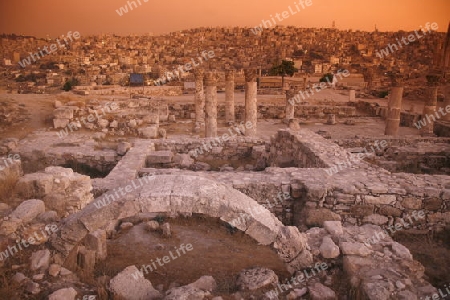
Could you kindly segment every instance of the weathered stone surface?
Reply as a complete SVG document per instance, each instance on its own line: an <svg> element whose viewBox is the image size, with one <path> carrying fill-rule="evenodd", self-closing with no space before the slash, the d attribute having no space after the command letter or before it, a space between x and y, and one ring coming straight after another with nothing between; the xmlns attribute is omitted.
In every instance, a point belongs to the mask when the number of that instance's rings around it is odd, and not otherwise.
<svg viewBox="0 0 450 300"><path fill-rule="evenodd" d="M341 242L340 245L340 250L341 248L343 254L346 255L357 255L365 257L366 256L370 255L371 251L362 243L346 242Z"/></svg>
<svg viewBox="0 0 450 300"><path fill-rule="evenodd" d="M199 299L203 299L206 297L211 295L211 292L215 290L217 285L213 277L209 276L203 276L195 282L185 286L177 288L172 288L166 292L165 300L182 300Z"/></svg>
<svg viewBox="0 0 450 300"><path fill-rule="evenodd" d="M336 300L336 295L334 291L320 283L315 283L315 284L308 286L309 293L311 300Z"/></svg>
<svg viewBox="0 0 450 300"><path fill-rule="evenodd" d="M402 210L388 205L384 205L380 207L379 214L386 216L400 217L402 214ZM378 223L377 225L379 225Z"/></svg>
<svg viewBox="0 0 450 300"><path fill-rule="evenodd" d="M273 245L274 249L276 249L279 256L281 258L286 262L290 262L301 253L306 246L306 236L298 231L298 227L288 226L285 227L281 227L280 231Z"/></svg>
<svg viewBox="0 0 450 300"><path fill-rule="evenodd" d="M323 227L333 236L337 237L342 235L344 233L343 231L342 222L338 221L324 221L323 223Z"/></svg>
<svg viewBox="0 0 450 300"><path fill-rule="evenodd" d="M153 151L155 152L151 152L147 158L147 164L151 165L152 164L158 164L167 163L171 163L173 159L173 153L170 151Z"/></svg>
<svg viewBox="0 0 450 300"><path fill-rule="evenodd" d="M341 221L341 217L337 214L328 209L317 209L311 210L311 209L307 211L306 220L306 225L311 226L318 226L322 227L324 222L327 221Z"/></svg>
<svg viewBox="0 0 450 300"><path fill-rule="evenodd" d="M387 224L389 220L387 217L377 214L373 214L369 216L368 216L363 219L363 223L369 223L377 225L382 225Z"/></svg>
<svg viewBox="0 0 450 300"><path fill-rule="evenodd" d="M450 212L443 213L437 212L439 213L429 214L428 214L427 218L429 222L434 223L443 222L447 224L450 224Z"/></svg>
<svg viewBox="0 0 450 300"><path fill-rule="evenodd" d="M413 258L412 254L410 253L409 249L402 245L396 242L393 242L391 246L394 253L401 258L404 259L412 260Z"/></svg>
<svg viewBox="0 0 450 300"><path fill-rule="evenodd" d="M379 197L369 196L366 195L365 197L365 201L367 204L382 205L391 205L395 203L396 201L396 196L394 195L380 195Z"/></svg>
<svg viewBox="0 0 450 300"><path fill-rule="evenodd" d="M92 188L90 177L73 172L72 169L57 167L48 167L42 172L28 174L21 178L17 184L15 189L23 198L37 198L42 199L45 204L46 209L53 210L57 212L59 216L63 217L84 207L93 200L93 195L91 194Z"/></svg>
<svg viewBox="0 0 450 300"><path fill-rule="evenodd" d="M338 257L340 254L340 250L339 248L330 237L325 237L323 240L321 245L319 249L322 256L323 257L327 259L334 258Z"/></svg>
<svg viewBox="0 0 450 300"><path fill-rule="evenodd" d="M97 260L101 260L106 259L107 255L106 231L104 230L97 230L87 235L85 240L86 248L89 250L94 250L96 254L96 258Z"/></svg>
<svg viewBox="0 0 450 300"><path fill-rule="evenodd" d="M122 155L121 156L125 155L130 148L131 148L131 144L127 142L120 142L117 147L117 151L118 155Z"/></svg>
<svg viewBox="0 0 450 300"><path fill-rule="evenodd" d="M401 204L406 208L409 209L417 210L422 208L422 200L417 198L410 197L406 197L402 200Z"/></svg>
<svg viewBox="0 0 450 300"><path fill-rule="evenodd" d="M33 200L27 200L21 203L10 215L10 217L14 218L21 219L24 224L26 224L30 222L40 214L44 212L45 210L45 205L43 201L41 200L31 199Z"/></svg>
<svg viewBox="0 0 450 300"><path fill-rule="evenodd" d="M191 158L189 154L175 154L173 161L176 167L178 167L184 169L190 168L194 163L195 162L194 159Z"/></svg>
<svg viewBox="0 0 450 300"><path fill-rule="evenodd" d="M240 290L248 290L253 291L271 285L275 286L278 282L278 277L275 272L269 269L265 268L258 267L254 267L254 268L243 270L238 276L236 284Z"/></svg>
<svg viewBox="0 0 450 300"><path fill-rule="evenodd" d="M139 129L140 135L144 138L150 139L154 139L158 138L158 126L157 126L153 125L155 126L144 127L146 128L141 128Z"/></svg>
<svg viewBox="0 0 450 300"><path fill-rule="evenodd" d="M77 296L77 292L74 288L70 287L71 288L66 288L60 289L50 294L48 300L75 300L76 296Z"/></svg>
<svg viewBox="0 0 450 300"><path fill-rule="evenodd" d="M47 250L39 250L33 253L31 257L31 261L30 268L33 272L34 271L38 270L42 272L47 270L49 268L51 255L50 257L50 251L46 249Z"/></svg>
<svg viewBox="0 0 450 300"><path fill-rule="evenodd" d="M160 292L153 288L151 282L144 278L141 274L139 270L134 266L129 266L122 271L113 278L110 282L110 289L113 294L124 299L131 300L145 300L160 299L162 298Z"/></svg>
<svg viewBox="0 0 450 300"><path fill-rule="evenodd" d="M440 210L443 202L443 200L438 198L428 198L430 199L426 199L423 201L424 209L432 211Z"/></svg>

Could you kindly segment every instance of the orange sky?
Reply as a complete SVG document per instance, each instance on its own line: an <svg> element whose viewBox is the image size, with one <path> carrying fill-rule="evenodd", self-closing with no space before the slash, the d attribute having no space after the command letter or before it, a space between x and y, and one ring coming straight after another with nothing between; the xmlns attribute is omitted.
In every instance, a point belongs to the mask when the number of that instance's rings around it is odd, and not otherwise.
<svg viewBox="0 0 450 300"><path fill-rule="evenodd" d="M264 19L287 10L290 5L295 10L294 3L302 0L187 0L183 1L139 0L133 0L140 6L119 17L116 10L127 4L127 0L0 0L0 33L11 33L41 36L48 34L53 37L72 31L78 31L83 35L103 33L115 33L120 35L152 32L156 34L204 26L256 26ZM280 22L279 25L291 25L303 27L330 27L334 19L336 23L338 29L358 29L372 31L376 23L380 31L413 30L428 22L438 22L439 31L446 31L450 20L450 0L312 0L312 5Z"/></svg>

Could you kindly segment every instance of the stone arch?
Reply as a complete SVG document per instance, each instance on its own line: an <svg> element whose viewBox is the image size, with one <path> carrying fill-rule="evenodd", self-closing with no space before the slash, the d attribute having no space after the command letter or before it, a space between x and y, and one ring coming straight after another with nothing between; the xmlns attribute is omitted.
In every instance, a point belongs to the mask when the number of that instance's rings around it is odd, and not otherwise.
<svg viewBox="0 0 450 300"><path fill-rule="evenodd" d="M254 200L230 186L198 176L176 175L160 175L147 177L141 180L145 184L108 204L99 208L95 204L103 195L95 200L79 212L70 216L64 220L57 237L52 238L52 245L66 257L86 235L98 229L103 229L116 220L134 216L140 213L168 213L172 215L179 215L202 214L212 217L217 217L247 234L262 245L270 245L287 265L289 271L293 272L312 264L312 255L306 248L306 236L298 231L297 227L285 226L269 211Z"/></svg>

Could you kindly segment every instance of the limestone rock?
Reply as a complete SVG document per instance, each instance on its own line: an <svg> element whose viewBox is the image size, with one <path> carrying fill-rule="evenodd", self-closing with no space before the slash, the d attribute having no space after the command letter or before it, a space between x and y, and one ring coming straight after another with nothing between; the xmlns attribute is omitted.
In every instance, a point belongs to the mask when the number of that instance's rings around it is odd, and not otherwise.
<svg viewBox="0 0 450 300"><path fill-rule="evenodd" d="M21 203L10 215L10 217L15 218L21 219L24 224L26 224L30 222L40 214L44 212L45 210L45 205L43 201L41 200L31 199L33 200L27 200Z"/></svg>
<svg viewBox="0 0 450 300"><path fill-rule="evenodd" d="M167 291L164 300L179 300L204 299L209 296L210 296L212 291L216 288L216 283L214 279L210 276L204 276L195 282L185 286L172 288Z"/></svg>
<svg viewBox="0 0 450 300"><path fill-rule="evenodd" d="M341 248L343 254L346 255L357 255L365 257L366 256L370 255L371 251L362 243L354 242L341 242L340 245L340 250Z"/></svg>
<svg viewBox="0 0 450 300"><path fill-rule="evenodd" d="M273 245L274 249L276 249L279 256L281 258L286 262L290 262L296 257L305 249L306 245L306 236L299 232L298 228L293 226L280 227L280 231Z"/></svg>
<svg viewBox="0 0 450 300"><path fill-rule="evenodd" d="M176 167L178 167L182 169L186 169L191 167L194 163L195 162L194 159L191 158L189 154L175 154L175 156L173 158L173 162L174 162Z"/></svg>
<svg viewBox="0 0 450 300"><path fill-rule="evenodd" d="M369 223L377 225L383 225L387 224L389 220L387 217L377 214L372 214L372 215L365 217L362 222L365 223L363 224Z"/></svg>
<svg viewBox="0 0 450 300"><path fill-rule="evenodd" d="M140 134L143 138L150 139L154 139L158 138L158 127L156 126L151 126L147 127L139 129Z"/></svg>
<svg viewBox="0 0 450 300"><path fill-rule="evenodd" d="M117 147L117 151L118 155L122 155L121 156L125 155L130 148L131 148L131 144L127 142L120 142Z"/></svg>
<svg viewBox="0 0 450 300"><path fill-rule="evenodd" d="M114 277L110 282L110 289L113 294L123 299L132 300L146 300L161 299L161 294L155 289L153 287L150 281L149 281L143 277L138 269L134 265L126 268Z"/></svg>
<svg viewBox="0 0 450 300"><path fill-rule="evenodd" d="M39 250L33 253L31 257L31 261L30 268L33 271L39 270L41 271L45 271L49 268L51 255L49 249L44 249L46 250Z"/></svg>
<svg viewBox="0 0 450 300"><path fill-rule="evenodd" d="M311 209L307 210L306 214L306 225L311 226L318 226L323 227L323 223L326 221L341 221L341 217L337 214L328 209L322 208L320 209Z"/></svg>
<svg viewBox="0 0 450 300"><path fill-rule="evenodd" d="M344 232L343 231L342 222L338 221L324 221L323 224L323 226L332 236L337 237L343 235Z"/></svg>
<svg viewBox="0 0 450 300"><path fill-rule="evenodd" d="M238 275L238 278L236 284L241 291L248 290L253 291L271 285L275 286L278 282L278 277L275 272L266 268L256 267L253 268L244 270Z"/></svg>
<svg viewBox="0 0 450 300"><path fill-rule="evenodd" d="M71 288L66 288L60 289L54 292L50 295L49 296L48 300L75 300L76 296L77 296L77 292L74 288L70 287Z"/></svg>
<svg viewBox="0 0 450 300"><path fill-rule="evenodd" d="M330 237L325 237L319 249L322 256L323 257L327 259L330 259L338 257L340 254L340 252L339 248Z"/></svg>
<svg viewBox="0 0 450 300"><path fill-rule="evenodd" d="M145 226L146 230L151 232L154 231L158 230L160 227L160 226L158 222L153 220L154 221L150 221L145 224Z"/></svg>
<svg viewBox="0 0 450 300"><path fill-rule="evenodd" d="M313 300L337 300L336 295L334 291L320 283L316 283L308 287L309 291L310 299Z"/></svg>
<svg viewBox="0 0 450 300"><path fill-rule="evenodd" d="M171 231L171 227L169 223L164 223L162 226L161 224L162 234L164 237L171 237L172 233Z"/></svg>

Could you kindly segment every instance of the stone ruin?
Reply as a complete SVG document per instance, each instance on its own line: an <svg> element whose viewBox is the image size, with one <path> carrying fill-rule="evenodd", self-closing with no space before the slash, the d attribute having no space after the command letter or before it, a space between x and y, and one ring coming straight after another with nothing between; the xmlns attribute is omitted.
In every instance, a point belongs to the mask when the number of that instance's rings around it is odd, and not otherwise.
<svg viewBox="0 0 450 300"><path fill-rule="evenodd" d="M349 299L420 299L438 292L425 275L425 267L413 257L409 249L388 235L386 229L408 227L416 232L441 233L449 230L450 218L449 139L429 137L429 127L423 137L401 138L396 136L401 120L398 109L402 89L395 89L387 111L385 136L333 141L300 126L295 114L308 110L307 105L293 105L287 101L296 94L290 89L286 94L287 105L281 110L270 107L261 110L257 103L256 71L246 70L245 105L238 109L234 102L234 72L226 72L225 102L223 109L217 104L217 73L197 71L194 104L171 106L163 102L146 99L114 100L119 109L90 123L97 134L73 131L60 141L53 132L36 132L21 141L5 140L0 146L3 154L20 154L20 160L9 166L0 181L11 175L18 178L13 184L12 201L0 204L0 249L12 257L2 256L1 266L13 270L11 281L31 297L46 297L53 300L93 295L102 299L222 299ZM239 231L274 253L293 279L315 271L317 276L297 284L286 281L266 266L252 266L235 275L233 292L228 296L218 290L218 281L206 271L194 282L184 285L157 286L144 276L133 279L140 266L132 262L113 276L98 274L96 267L109 258L112 241L138 227L172 238L171 222L177 218L191 218L199 215L218 220L231 232ZM94 102L82 108L73 105L57 106L53 121L56 128L63 128L100 108L100 104ZM175 118L192 120L192 133L204 133L204 137L171 137L160 131L159 122L175 122ZM268 139L257 138L257 119L269 116L284 120L285 127ZM231 125L239 124L237 120L254 125L232 139L219 141L218 118ZM317 106L311 110L331 125L340 117L355 115L355 107L330 107L325 115ZM364 159L354 160L354 155L381 140L386 140L387 146ZM134 139L119 138L114 147L101 147L106 134L112 137L130 134ZM15 258L17 248L30 250L28 262ZM29 249L21 241L29 241L35 232L42 232ZM86 274L95 274L95 282L84 280ZM328 267L320 272L317 266L322 264ZM269 297L274 290L280 295L275 298Z"/></svg>

